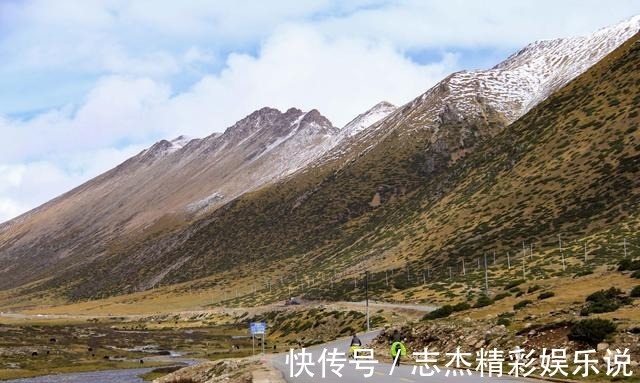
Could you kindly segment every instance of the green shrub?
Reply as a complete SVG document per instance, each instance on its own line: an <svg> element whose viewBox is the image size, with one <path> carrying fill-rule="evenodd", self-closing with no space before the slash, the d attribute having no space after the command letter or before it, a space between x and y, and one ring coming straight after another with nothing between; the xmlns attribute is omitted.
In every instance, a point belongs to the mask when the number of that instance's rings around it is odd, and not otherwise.
<svg viewBox="0 0 640 383"><path fill-rule="evenodd" d="M542 293L538 295L537 299L540 300L542 300L550 298L556 295L555 294L555 293L551 291L546 291L548 292L542 292Z"/></svg>
<svg viewBox="0 0 640 383"><path fill-rule="evenodd" d="M603 341L609 335L616 331L616 325L612 321L598 318L588 319L582 320L572 325L568 338L572 340L588 344L594 346Z"/></svg>
<svg viewBox="0 0 640 383"><path fill-rule="evenodd" d="M466 302L461 302L453 306L453 311L457 312L462 311L464 311L469 309L472 307Z"/></svg>
<svg viewBox="0 0 640 383"><path fill-rule="evenodd" d="M542 288L541 286L536 284L537 285L533 285L528 288L527 293L530 294L539 290Z"/></svg>
<svg viewBox="0 0 640 383"><path fill-rule="evenodd" d="M640 260L632 260L628 258L625 258L620 261L618 265L618 270L621 271L631 271L640 270Z"/></svg>
<svg viewBox="0 0 640 383"><path fill-rule="evenodd" d="M497 321L497 325L503 325L506 327L508 327L511 323L511 322L508 318L504 317L498 317Z"/></svg>
<svg viewBox="0 0 640 383"><path fill-rule="evenodd" d="M593 274L593 270L589 269L585 270L580 271L574 275L574 278L579 277L585 276Z"/></svg>
<svg viewBox="0 0 640 383"><path fill-rule="evenodd" d="M630 293L630 297L640 297L640 285L638 285L633 288Z"/></svg>
<svg viewBox="0 0 640 383"><path fill-rule="evenodd" d="M493 300L489 297L487 295L483 295L479 297L474 306L476 308L484 307L492 304L493 302Z"/></svg>
<svg viewBox="0 0 640 383"><path fill-rule="evenodd" d="M600 290L589 295L586 299L587 305L583 307L580 313L582 316L586 316L592 313L603 313L617 311L622 305L631 304L631 299L625 296L621 290L614 287L609 288L611 289L604 290Z"/></svg>
<svg viewBox="0 0 640 383"><path fill-rule="evenodd" d="M525 280L523 279L518 279L507 283L504 287L504 289L507 290L511 289L525 282Z"/></svg>
<svg viewBox="0 0 640 383"><path fill-rule="evenodd" d="M617 299L620 296L624 294L620 289L613 287L606 290L600 290L593 293L586 297L586 302L597 302L605 300Z"/></svg>
<svg viewBox="0 0 640 383"><path fill-rule="evenodd" d="M636 279L640 279L640 270L636 270L638 271L634 271L631 275L631 277Z"/></svg>
<svg viewBox="0 0 640 383"><path fill-rule="evenodd" d="M518 310L523 308L533 303L531 300L526 299L524 300L519 302L514 305L513 308L514 310Z"/></svg>
<svg viewBox="0 0 640 383"><path fill-rule="evenodd" d="M515 296L515 297L519 297L523 295L524 295L524 291L518 291Z"/></svg>
<svg viewBox="0 0 640 383"><path fill-rule="evenodd" d="M435 310L428 313L423 316L423 320L430 320L447 317L451 315L454 311L454 310L453 306L449 305L444 305Z"/></svg>
<svg viewBox="0 0 640 383"><path fill-rule="evenodd" d="M505 298L510 296L511 294L508 292L498 293L494 298L494 301L497 301Z"/></svg>

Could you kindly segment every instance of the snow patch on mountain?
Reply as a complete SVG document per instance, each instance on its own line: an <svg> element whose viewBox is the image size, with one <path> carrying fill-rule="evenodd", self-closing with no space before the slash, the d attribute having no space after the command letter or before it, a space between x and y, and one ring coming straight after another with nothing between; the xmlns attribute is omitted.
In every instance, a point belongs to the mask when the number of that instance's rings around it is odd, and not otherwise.
<svg viewBox="0 0 640 383"><path fill-rule="evenodd" d="M386 117L397 109L394 105L386 101L382 101L367 111L359 115L342 128L340 132L340 139L349 138L359 133L370 126Z"/></svg>
<svg viewBox="0 0 640 383"><path fill-rule="evenodd" d="M181 149L191 141L190 137L183 135L181 135L170 141L171 145L170 151L175 151Z"/></svg>
<svg viewBox="0 0 640 383"><path fill-rule="evenodd" d="M422 120L425 125L439 124L441 115L444 109L462 119L482 116L483 111L479 106L478 99L504 116L509 123L513 122L551 94L588 69L640 30L640 15L586 36L539 41L531 44L508 58L503 62L488 70L458 72L448 77L413 102L429 104L422 111Z"/></svg>
<svg viewBox="0 0 640 383"><path fill-rule="evenodd" d="M215 192L200 200L191 203L185 206L185 210L189 213L195 213L199 211L206 210L217 202L224 199L224 195L217 192Z"/></svg>

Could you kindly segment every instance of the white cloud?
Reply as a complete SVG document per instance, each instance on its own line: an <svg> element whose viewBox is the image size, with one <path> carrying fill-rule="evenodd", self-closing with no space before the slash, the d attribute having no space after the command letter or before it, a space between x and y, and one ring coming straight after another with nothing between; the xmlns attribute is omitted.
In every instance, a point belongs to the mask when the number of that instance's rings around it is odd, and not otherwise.
<svg viewBox="0 0 640 383"><path fill-rule="evenodd" d="M0 163L14 163L4 174L13 180L9 188L0 188L5 219L25 210L25 206L33 207L110 168L158 138L171 138L179 135L204 136L223 129L252 111L264 106L272 106L284 109L295 106L305 109L317 108L339 126L382 99L399 104L409 101L451 71L457 61L455 55L447 54L441 61L427 65L417 65L387 43L374 43L359 39L330 39L308 27L286 27L265 41L257 56L234 54L230 56L223 71L218 75L207 75L183 93L173 94L169 85L159 80L129 76L107 76L98 81L79 108L66 107L44 113L28 121L0 119L0 131L12 141L0 154ZM110 149L123 144L133 145L124 150ZM202 52L192 51L188 55L197 56Z"/></svg>
<svg viewBox="0 0 640 383"><path fill-rule="evenodd" d="M0 197L0 223L11 219L15 217L29 209L25 206L20 206L16 204L16 203L13 199L2 197Z"/></svg>
<svg viewBox="0 0 640 383"><path fill-rule="evenodd" d="M171 100L171 107L160 112L167 114L182 114L186 111L197 119L191 124L176 123L189 133L197 135L207 134L230 124L254 110L264 106L272 106L284 109L295 106L305 109L317 108L338 126L342 126L356 115L377 102L384 100L399 104L405 103L425 90L447 74L456 66L456 55L446 53L441 61L425 65L416 64L388 44L371 42L359 39L330 39L310 28L302 27L289 27L279 31L264 43L257 57L241 54L231 55L224 70L218 75L207 75L189 91ZM165 116L162 120L172 120L171 116Z"/></svg>
<svg viewBox="0 0 640 383"><path fill-rule="evenodd" d="M388 44L356 39L328 39L310 28L291 27L282 30L266 41L257 57L241 54L231 54L224 70L218 75L208 75L182 93L172 94L169 84L153 79L128 76L111 76L100 79L77 111L70 107L49 111L27 121L0 119L0 128L5 136L11 137L14 143L0 153L0 161L23 161L59 153L118 146L124 143L146 143L161 137L171 138L181 134L203 136L223 129L253 111L266 105L286 109L292 106L308 109L316 108L329 117L337 126L341 126L356 115L383 99L400 105L415 97L451 71L456 66L456 55L446 53L441 61L425 65L416 64Z"/></svg>
<svg viewBox="0 0 640 383"><path fill-rule="evenodd" d="M640 1L632 0L604 3L598 0L528 0L514 1L510 0L478 1L456 0L406 0L391 3L384 7L377 7L366 9L346 17L329 17L319 21L317 28L330 35L343 35L347 30L349 34L369 39L384 39L392 42L397 48L418 49L448 47L467 48L471 49L505 47L513 49L537 40L586 34L640 13Z"/></svg>
<svg viewBox="0 0 640 383"><path fill-rule="evenodd" d="M160 138L171 138L181 134L200 137L223 129L261 106L316 108L339 126L382 99L401 105L424 91L466 60L457 49L516 49L534 39L583 34L640 12L640 0L610 2L605 6L594 0L560 2L547 0L472 2L458 0L352 1L325 0L317 1L238 2L230 0L181 2L152 0L100 0L80 2L69 0L36 0L25 2L7 0L0 3L0 80L5 84L0 91L0 102L9 112L40 108L71 94L80 94L63 107L51 108L25 121L0 116L0 132L5 142L0 153L0 222L28 210L110 168ZM430 50L428 63L416 63L406 52Z"/></svg>
<svg viewBox="0 0 640 383"><path fill-rule="evenodd" d="M83 105L76 111L69 107L43 113L28 121L0 119L0 130L9 143L0 152L0 163L7 162L33 161L38 159L55 157L66 153L122 146L132 142L136 143L145 142L165 133L160 126L154 123L154 117L151 112L162 107L169 97L170 92L167 86L148 79L138 79L126 77L108 77L99 81L87 97Z"/></svg>
<svg viewBox="0 0 640 383"><path fill-rule="evenodd" d="M55 159L23 163L5 164L0 165L0 222L13 218L77 186L95 176L108 170L118 163L141 151L143 147L139 145L133 145L122 149L102 149L94 151L77 152L71 155L60 155Z"/></svg>

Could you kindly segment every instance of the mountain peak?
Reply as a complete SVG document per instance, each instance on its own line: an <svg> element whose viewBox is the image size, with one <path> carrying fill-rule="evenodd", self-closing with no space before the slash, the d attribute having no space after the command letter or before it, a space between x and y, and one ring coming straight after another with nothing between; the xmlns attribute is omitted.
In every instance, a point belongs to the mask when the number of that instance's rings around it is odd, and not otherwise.
<svg viewBox="0 0 640 383"><path fill-rule="evenodd" d="M389 102L383 100L372 107L369 111L383 109L394 109L397 107L396 106Z"/></svg>
<svg viewBox="0 0 640 383"><path fill-rule="evenodd" d="M299 109L294 107L290 107L285 113L286 114L299 114L303 113L302 110Z"/></svg>
<svg viewBox="0 0 640 383"><path fill-rule="evenodd" d="M381 101L366 111L356 117L341 129L341 135L345 137L351 137L386 117L397 109L397 107L386 101Z"/></svg>
<svg viewBox="0 0 640 383"><path fill-rule="evenodd" d="M636 33L640 27L640 17L634 17L623 22L584 36L554 39L535 42L513 54L504 61L488 70L462 71L454 73L408 104L408 114L403 121L413 129L435 128L445 120L460 120L485 119L487 109L495 113L506 124L513 122L551 94L585 71Z"/></svg>
<svg viewBox="0 0 640 383"><path fill-rule="evenodd" d="M329 128L333 128L333 126L329 119L324 116L316 109L312 109L304 115L300 121L300 125L303 126L311 124L317 125L321 127Z"/></svg>

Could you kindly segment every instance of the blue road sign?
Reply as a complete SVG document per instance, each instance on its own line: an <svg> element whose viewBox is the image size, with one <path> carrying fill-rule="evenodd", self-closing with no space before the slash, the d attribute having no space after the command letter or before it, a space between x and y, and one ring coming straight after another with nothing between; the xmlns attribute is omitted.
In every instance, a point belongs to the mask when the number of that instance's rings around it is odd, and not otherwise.
<svg viewBox="0 0 640 383"><path fill-rule="evenodd" d="M250 325L251 334L253 335L260 334L265 334L266 330L266 323L264 322L251 322Z"/></svg>

